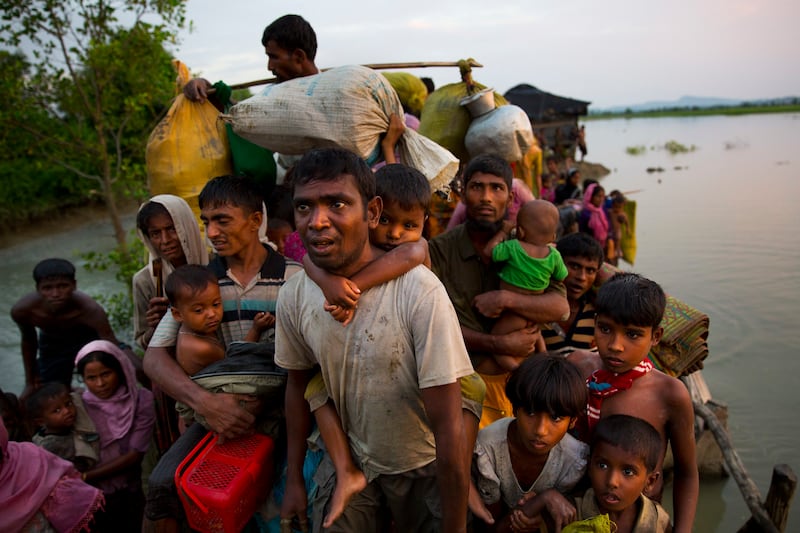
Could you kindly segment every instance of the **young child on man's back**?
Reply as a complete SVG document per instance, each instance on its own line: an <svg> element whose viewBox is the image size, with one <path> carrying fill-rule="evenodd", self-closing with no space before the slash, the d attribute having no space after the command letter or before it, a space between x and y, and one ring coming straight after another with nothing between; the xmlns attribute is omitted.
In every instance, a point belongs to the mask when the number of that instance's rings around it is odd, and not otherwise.
<svg viewBox="0 0 800 533"><path fill-rule="evenodd" d="M210 364L223 358L225 354L225 347L217 334L223 313L223 306L217 279L213 273L202 265L183 265L172 272L167 279L165 285L165 292L170 303L172 315L180 325L176 348L176 361L190 377ZM252 327L245 337L245 341L258 342L261 333L274 324L275 317L268 313L259 313L255 318Z"/></svg>
<svg viewBox="0 0 800 533"><path fill-rule="evenodd" d="M660 476L646 494L659 502L663 486L661 472L667 444L671 446L675 462L673 497L675 532L691 532L696 510L699 488L699 480L695 453L694 416L691 400L686 388L679 380L654 369L647 356L651 348L660 341L663 331L660 325L666 305L666 296L658 284L635 273L618 273L603 284L598 293L595 305L597 313L595 332L598 354L582 355L592 360L575 361L587 374L589 397L587 412L581 432L581 438L589 442L599 420L614 414L625 414L641 418L650 423L658 432L661 438L660 458L656 470Z"/></svg>
<svg viewBox="0 0 800 533"><path fill-rule="evenodd" d="M480 430L475 447L473 474L478 491L495 520L495 531L509 531L522 501L551 488L562 494L573 489L585 472L589 447L567 433L574 425L585 408L586 400L585 382L577 368L559 355L544 353L529 357L512 372L506 386L506 394L514 408L514 417L503 418ZM565 498L547 508L554 514L570 512L570 507ZM567 520L567 516L561 516L562 523Z"/></svg>
<svg viewBox="0 0 800 533"><path fill-rule="evenodd" d="M310 278L322 288L327 304L325 309L346 326L355 312L361 292L401 276L419 265L430 266L427 243L423 237L431 195L430 185L424 175L415 169L401 164L389 164L376 171L376 193L382 199L383 207L379 220L370 230L370 244L387 252L349 279L331 275L318 268L308 259L304 259L304 266ZM329 527L342 512L350 498L366 486L365 476L352 461L346 436L334 406L328 397L321 374L317 374L307 386L306 396L336 470L337 483L322 527ZM467 437L467 448L471 452L477 433L486 386L476 373L460 379L464 421ZM487 511L481 512L478 494L470 491L470 506L481 518L490 519Z"/></svg>
<svg viewBox="0 0 800 533"><path fill-rule="evenodd" d="M97 463L99 456L99 436L94 425L84 407L80 392L71 393L67 386L59 382L49 382L40 387L26 399L26 414L36 428L32 440L37 445L73 463L78 472L87 472Z"/></svg>
<svg viewBox="0 0 800 533"><path fill-rule="evenodd" d="M562 282L567 276L568 272L559 252L551 243L555 240L559 222L559 211L551 202L543 200L533 200L524 204L517 215L516 238L508 240L506 231L500 231L487 244L483 254L496 263L503 264L499 273L500 281L500 288L523 294L540 294L549 286L551 278ZM492 334L505 334L525 328L529 324L527 319L512 312L504 312L492 328ZM494 359L504 370L509 371L517 367L524 358L520 358L504 354L494 354ZM545 342L540 336L536 345L536 352L546 352Z"/></svg>
<svg viewBox="0 0 800 533"><path fill-rule="evenodd" d="M580 497L574 498L575 512L573 519L587 526L609 521L614 523L612 530L618 533L663 533L671 531L669 515L660 504L644 495L659 479L658 465L661 452L661 438L657 430L650 424L642 419L627 415L611 415L601 419L597 424L592 440L588 471L591 487ZM546 512L553 503L559 503L563 496L550 490L538 494L522 506L521 514L532 516ZM557 530L564 526L564 522L555 524Z"/></svg>

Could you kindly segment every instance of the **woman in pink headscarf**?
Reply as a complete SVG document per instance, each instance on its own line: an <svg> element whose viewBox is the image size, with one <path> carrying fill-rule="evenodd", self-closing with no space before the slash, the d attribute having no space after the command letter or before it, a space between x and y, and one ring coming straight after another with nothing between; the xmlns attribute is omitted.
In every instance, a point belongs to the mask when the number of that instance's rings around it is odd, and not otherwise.
<svg viewBox="0 0 800 533"><path fill-rule="evenodd" d="M97 516L93 531L140 532L144 505L144 497L141 484L141 462L150 444L155 417L152 392L137 386L135 370L127 356L113 343L99 339L86 344L76 356L76 367L86 387L82 396L87 412L95 425L100 439L100 451L98 464L91 470L84 473L85 480L103 490L106 500L105 512Z"/></svg>
<svg viewBox="0 0 800 533"><path fill-rule="evenodd" d="M584 196L582 209L579 218L579 222L580 230L591 235L605 248L607 237L608 239L609 223L603 206L605 199L605 191L601 185L594 183L587 187Z"/></svg>
<svg viewBox="0 0 800 533"><path fill-rule="evenodd" d="M9 442L7 430L0 417L0 530L25 533L55 531L59 532L76 532L87 530L94 514L103 504L103 495L101 491L83 482L80 474L71 463L31 443Z"/></svg>

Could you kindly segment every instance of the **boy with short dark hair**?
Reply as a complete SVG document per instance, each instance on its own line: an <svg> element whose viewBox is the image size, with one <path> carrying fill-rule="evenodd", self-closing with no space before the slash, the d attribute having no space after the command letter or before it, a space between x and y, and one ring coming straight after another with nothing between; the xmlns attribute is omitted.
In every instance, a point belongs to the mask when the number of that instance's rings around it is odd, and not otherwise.
<svg viewBox="0 0 800 533"><path fill-rule="evenodd" d="M605 512L616 525L618 533L660 533L671 530L669 515L658 502L651 500L645 495L655 484L660 476L659 465L660 461L661 437L658 431L646 421L629 415L611 415L598 421L591 445L591 454L588 469L591 487L582 498L576 499L577 520L583 520Z"/></svg>
<svg viewBox="0 0 800 533"><path fill-rule="evenodd" d="M28 397L25 405L28 418L37 427L32 438L33 443L73 463L78 471L85 472L89 470L97 463L99 456L99 436L93 423L84 408L80 393L72 393L63 383L51 382L45 384Z"/></svg>
<svg viewBox="0 0 800 533"><path fill-rule="evenodd" d="M613 414L624 414L636 416L650 423L658 432L661 438L660 458L656 470L659 477L647 494L659 501L663 488L660 474L668 442L673 452L675 464L673 496L675 532L691 532L696 510L699 488L699 480L695 453L694 414L689 394L682 382L655 369L647 357L650 350L660 340L663 330L660 326L666 303L666 296L658 284L635 273L618 273L606 282L599 291L595 305L597 312L595 333L598 355L594 361L594 369L588 377L589 401L581 437L588 442L599 420Z"/></svg>
<svg viewBox="0 0 800 533"><path fill-rule="evenodd" d="M39 262L32 271L37 290L20 298L11 309L11 317L17 323L22 335L21 349L25 374L25 389L20 397L25 398L42 383L52 381L60 382L67 386L71 385L75 357L82 346L93 340L103 339L120 345L111 328L105 310L89 296L77 290L74 265L65 259L51 258ZM127 354L135 364L137 371L141 372L141 363L125 344Z"/></svg>
<svg viewBox="0 0 800 533"><path fill-rule="evenodd" d="M588 470L591 487L580 497L574 498L575 507L573 517L577 521L583 521L587 526L606 521L614 522L612 529L618 533L663 533L671 531L669 515L660 504L648 498L645 494L659 479L658 465L660 461L661 437L658 431L646 421L629 415L612 415L599 420L592 440ZM557 491L552 489L540 494L524 503L518 512L526 516L534 516L548 510L553 503L564 499ZM558 527L566 524L554 524Z"/></svg>

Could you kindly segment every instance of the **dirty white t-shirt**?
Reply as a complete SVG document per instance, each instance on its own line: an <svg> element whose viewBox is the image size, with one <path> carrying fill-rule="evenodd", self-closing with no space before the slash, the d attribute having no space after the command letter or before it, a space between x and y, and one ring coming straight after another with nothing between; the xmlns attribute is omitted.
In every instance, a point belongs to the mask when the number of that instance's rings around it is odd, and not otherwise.
<svg viewBox="0 0 800 533"><path fill-rule="evenodd" d="M420 266L398 278L361 294L353 321L345 328L323 309L324 296L318 286L303 273L290 278L281 289L277 306L276 363L287 369L309 369L319 364L330 398L334 401L352 449L370 480L379 474L395 474L409 471L431 463L435 458L435 440L425 413L420 389L453 383L459 378L473 373L455 312L444 288L434 274L424 267Z"/></svg>

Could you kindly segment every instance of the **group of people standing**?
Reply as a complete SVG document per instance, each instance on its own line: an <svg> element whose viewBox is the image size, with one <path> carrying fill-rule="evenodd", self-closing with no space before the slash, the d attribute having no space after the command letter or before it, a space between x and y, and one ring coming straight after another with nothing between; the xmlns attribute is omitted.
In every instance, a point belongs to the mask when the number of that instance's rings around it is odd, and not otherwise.
<svg viewBox="0 0 800 533"><path fill-rule="evenodd" d="M143 520L146 531L179 531L183 511L173 483L176 467L209 430L230 440L249 434L276 407L253 395L208 391L190 377L199 368L210 368L235 349L273 359L287 373L280 428L273 434L285 451L279 522L283 530L310 524L314 531L533 531L545 525L556 530L578 521L623 531L668 531L671 520L660 506L663 458L669 442L675 455L674 530L691 532L698 492L691 405L684 385L652 368L646 353L660 338L665 296L658 284L634 274L616 274L597 291L595 282L605 259L602 235L577 232L558 237L562 217L551 201L529 199L506 221L514 197L511 165L496 156L480 155L466 164L461 174L464 221L427 242L423 237L432 192L426 178L414 169L394 162L374 172L358 156L341 148L312 149L295 162L287 179L291 216L287 218L302 252L292 260L270 245L260 189L246 176L218 176L209 181L198 196L210 256L188 204L167 194L154 197L139 209L136 228L152 259L134 276L135 339L145 353L137 385L135 357L125 352L101 319L89 322L98 338L81 347L60 379L52 378L42 349L35 367L35 328L45 331L69 318L71 334L92 309L63 272L36 277L37 292L12 312L23 333L27 401L35 413L40 443L68 456L73 466L30 444L13 444L0 432L0 518L22 531L81 529L102 531ZM315 73L313 50L286 37L314 35L304 19L288 14L266 28L263 41L270 68L281 81ZM155 427L160 458L149 477L146 497L135 478ZM308 493L308 440L326 450L314 474L315 491ZM20 467L24 453L42 463L38 486ZM209 82L198 80L186 87L194 98L208 98ZM185 405L195 415L179 425L172 403ZM70 390L73 363L84 380L85 391ZM45 396L43 382L53 379L64 384ZM47 281L66 279L67 288L47 290ZM596 232L595 211L590 208L586 227ZM555 190L568 206L575 192ZM103 503L113 525L107 526L98 510ZM58 520L71 504L68 528ZM599 184L586 190L592 206Z"/></svg>

